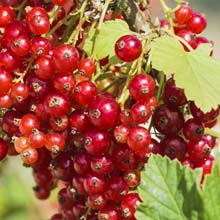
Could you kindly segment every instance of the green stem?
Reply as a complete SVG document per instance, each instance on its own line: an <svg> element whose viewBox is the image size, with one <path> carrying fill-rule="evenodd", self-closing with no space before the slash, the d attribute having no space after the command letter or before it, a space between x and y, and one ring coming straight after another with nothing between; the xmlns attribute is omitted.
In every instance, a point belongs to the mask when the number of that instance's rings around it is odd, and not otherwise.
<svg viewBox="0 0 220 220"><path fill-rule="evenodd" d="M22 5L20 5L15 9L18 10L17 20L20 20L21 18L22 12L24 12L24 9L23 11L25 4L26 6L26 4L28 0L23 0L21 4Z"/></svg>
<svg viewBox="0 0 220 220"><path fill-rule="evenodd" d="M162 94L163 89L165 81L165 76L163 72L160 72L159 86L156 94L156 98L159 104L161 94Z"/></svg>
<svg viewBox="0 0 220 220"><path fill-rule="evenodd" d="M51 12L48 13L50 18L49 19L51 25L55 20L56 20L58 12L60 8L59 6L54 6Z"/></svg>
<svg viewBox="0 0 220 220"><path fill-rule="evenodd" d="M215 131L209 128L205 128L205 129L204 133L212 136L218 138L220 138L220 132Z"/></svg>
<svg viewBox="0 0 220 220"><path fill-rule="evenodd" d="M168 20L170 24L170 29L173 34L174 32L174 24L173 19L171 15L171 14L173 10L170 8L168 6L165 2L164 0L160 0L160 2L166 17Z"/></svg>
<svg viewBox="0 0 220 220"><path fill-rule="evenodd" d="M132 65L127 76L127 79L123 88L121 95L118 99L119 100L117 100L120 105L121 109L124 110L124 107L125 103L129 97L129 93L128 89L130 82L133 77L137 72L137 67L138 61L135 61Z"/></svg>
<svg viewBox="0 0 220 220"><path fill-rule="evenodd" d="M71 44L75 45L75 44L77 41L80 33L82 29L82 26L85 21L84 14L88 1L89 0L85 0L82 5L79 11L80 13L79 23L78 23L76 31L73 31L69 38L67 42L67 44Z"/></svg>
<svg viewBox="0 0 220 220"><path fill-rule="evenodd" d="M96 59L96 49L98 38L99 32L100 34L101 27L103 23L105 15L108 9L109 5L110 4L111 0L106 0L106 1L103 8L99 21L99 22L96 29L95 36L96 36L94 42L92 52L92 59Z"/></svg>

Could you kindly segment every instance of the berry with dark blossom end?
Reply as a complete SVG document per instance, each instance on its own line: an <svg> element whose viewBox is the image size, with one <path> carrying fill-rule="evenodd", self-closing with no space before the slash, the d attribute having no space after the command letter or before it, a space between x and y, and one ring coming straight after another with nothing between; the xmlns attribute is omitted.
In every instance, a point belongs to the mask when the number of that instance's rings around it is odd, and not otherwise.
<svg viewBox="0 0 220 220"><path fill-rule="evenodd" d="M85 178L83 184L85 190L88 194L89 195L93 195L97 194L102 193L105 191L106 183L104 178L94 173L89 173Z"/></svg>
<svg viewBox="0 0 220 220"><path fill-rule="evenodd" d="M108 182L107 186L106 187L105 195L107 199L117 202L117 201L121 201L126 194L127 196L128 191L128 187L126 183L122 177L118 176L113 176Z"/></svg>
<svg viewBox="0 0 220 220"><path fill-rule="evenodd" d="M109 150L111 142L110 137L108 133L101 131L92 129L94 130L92 130L87 131L84 135L84 146L87 152L92 155L95 156L100 156L104 154Z"/></svg>
<svg viewBox="0 0 220 220"><path fill-rule="evenodd" d="M86 80L87 81L82 81L76 84L75 88L74 89L73 97L80 106L85 106L91 104L91 103L96 96L97 94L97 89L95 84L90 81Z"/></svg>
<svg viewBox="0 0 220 220"><path fill-rule="evenodd" d="M89 58L83 58L85 59L81 59L78 66L78 72L82 75L84 75L88 77L91 77L93 73L94 73L96 69L96 65L94 61L93 61Z"/></svg>
<svg viewBox="0 0 220 220"><path fill-rule="evenodd" d="M154 95L156 88L155 82L153 78L150 75L146 74L137 74L130 82L129 87L129 91L131 96L134 100L141 101L141 100L146 101L146 100Z"/></svg>
<svg viewBox="0 0 220 220"><path fill-rule="evenodd" d="M101 94L102 95L99 95L95 98L93 100L89 107L89 116L90 120L94 126L98 128L107 130L115 127L119 120L120 114L120 109L119 105L113 97L109 96L108 97Z"/></svg>
<svg viewBox="0 0 220 220"><path fill-rule="evenodd" d="M202 163L204 161L209 157L211 152L211 148L208 143L208 141L203 138L199 138L195 140L192 140L188 143L187 147L187 151L190 159L196 164Z"/></svg>
<svg viewBox="0 0 220 220"><path fill-rule="evenodd" d="M188 5L181 5L175 12L175 16L178 24L186 24L191 18L193 13L192 8Z"/></svg>
<svg viewBox="0 0 220 220"><path fill-rule="evenodd" d="M98 211L98 220L120 220L120 214L117 206L110 203L107 203L104 208Z"/></svg>
<svg viewBox="0 0 220 220"><path fill-rule="evenodd" d="M136 127L131 128L128 135L127 139L127 143L130 149L136 152L143 151L147 148L151 141L151 137L149 132L146 128L138 126L134 126Z"/></svg>
<svg viewBox="0 0 220 220"><path fill-rule="evenodd" d="M115 52L118 58L123 61L126 62L131 62L135 60L141 55L142 51L142 46L141 42L137 37L130 35L125 35L118 39L115 44Z"/></svg>
<svg viewBox="0 0 220 220"><path fill-rule="evenodd" d="M170 78L166 83L163 94L163 100L165 104L172 106L181 106L186 104L187 103L187 99L184 93L184 90L177 87L176 88L175 82L173 78Z"/></svg>
<svg viewBox="0 0 220 220"><path fill-rule="evenodd" d="M63 72L67 72L72 71L76 69L79 61L79 54L76 48L71 45L65 44L61 44L53 49L53 56L52 56L56 69Z"/></svg>
<svg viewBox="0 0 220 220"><path fill-rule="evenodd" d="M183 133L186 138L190 140L194 140L202 136L204 132L204 127L202 123L199 120L195 119L191 119L187 120L184 124L183 129Z"/></svg>
<svg viewBox="0 0 220 220"><path fill-rule="evenodd" d="M198 45L196 39L196 35L189 30L186 30L184 29L180 31L176 34L184 40L194 49L196 49ZM182 43L182 44L184 48L184 50L188 52L189 50L189 49L186 45Z"/></svg>
<svg viewBox="0 0 220 220"><path fill-rule="evenodd" d="M88 201L87 201L90 208L91 208L95 210L99 210L103 208L104 208L105 204L106 204L107 200L103 194L93 194L95 195L91 195L88 197Z"/></svg>
<svg viewBox="0 0 220 220"><path fill-rule="evenodd" d="M67 114L67 113L70 109L70 104L71 106L70 100L65 96L61 94L55 92L47 95L44 100L44 106L45 110L49 115L53 117L58 117Z"/></svg>
<svg viewBox="0 0 220 220"><path fill-rule="evenodd" d="M152 119L153 125L157 130L163 134L168 135L172 135L177 133L182 129L184 122L184 118L182 112L179 111L179 109L172 107L168 107L168 106L164 104L159 106L158 106L155 111Z"/></svg>
<svg viewBox="0 0 220 220"><path fill-rule="evenodd" d="M177 158L178 160L182 160L185 156L187 148L187 145L183 138L177 135L169 137L166 137L162 140L160 144L163 151L163 154L168 156L169 158L173 159Z"/></svg>

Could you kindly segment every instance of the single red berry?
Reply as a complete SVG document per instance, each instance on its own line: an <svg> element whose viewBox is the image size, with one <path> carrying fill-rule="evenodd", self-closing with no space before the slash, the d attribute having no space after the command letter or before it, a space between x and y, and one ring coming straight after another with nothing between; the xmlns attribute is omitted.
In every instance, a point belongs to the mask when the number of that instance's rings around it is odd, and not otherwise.
<svg viewBox="0 0 220 220"><path fill-rule="evenodd" d="M50 151L56 154L57 153L62 150L64 149L65 145L65 141L61 134L55 132L51 132L46 135L46 142L45 147Z"/></svg>
<svg viewBox="0 0 220 220"><path fill-rule="evenodd" d="M50 194L50 189L48 187L44 187L36 186L34 187L33 188L33 189L35 193L36 198L38 198L40 200L45 200L49 198Z"/></svg>
<svg viewBox="0 0 220 220"><path fill-rule="evenodd" d="M38 118L37 119L36 115L28 113L29 114L25 114L21 119L19 125L19 129L22 135L26 136L31 134L33 131L33 129L38 129L39 131L40 127L40 122Z"/></svg>
<svg viewBox="0 0 220 220"><path fill-rule="evenodd" d="M127 195L128 191L128 187L126 183L122 177L118 176L113 176L108 182L107 186L105 193L106 198L113 201L117 202L122 200L125 195Z"/></svg>
<svg viewBox="0 0 220 220"><path fill-rule="evenodd" d="M39 36L41 37L36 37L32 39L31 44L31 52L32 52L34 56L39 57L46 55L50 52L52 46L50 41L46 38Z"/></svg>
<svg viewBox="0 0 220 220"><path fill-rule="evenodd" d="M188 143L187 150L189 157L192 161L196 164L200 163L207 159L210 155L211 151L211 147L208 145L208 141L202 138L199 138L195 140L192 140Z"/></svg>
<svg viewBox="0 0 220 220"><path fill-rule="evenodd" d="M78 83L77 83L75 87L73 96L74 98L80 106L84 106L90 104L96 96L97 94L97 89L95 84L90 81L82 81Z"/></svg>
<svg viewBox="0 0 220 220"><path fill-rule="evenodd" d="M45 110L50 116L54 117L58 117L64 115L66 115L70 109L70 104L71 106L70 100L65 96L58 93L51 93L47 95L44 100L44 104Z"/></svg>
<svg viewBox="0 0 220 220"><path fill-rule="evenodd" d="M177 87L176 88L175 82L173 78L170 78L166 83L163 94L163 99L164 103L170 106L181 106L186 104L187 103L187 99L184 93L184 90Z"/></svg>
<svg viewBox="0 0 220 220"><path fill-rule="evenodd" d="M78 70L81 75L84 75L88 77L91 77L94 72L95 72L96 68L96 64L92 60L88 58L85 58L81 60L80 61L78 66Z"/></svg>
<svg viewBox="0 0 220 220"><path fill-rule="evenodd" d="M79 54L76 48L68 44L61 44L53 49L53 58L54 64L57 70L64 72L67 72L75 70L77 68L79 60Z"/></svg>
<svg viewBox="0 0 220 220"><path fill-rule="evenodd" d="M60 94L68 95L72 92L75 86L76 81L75 80L74 75L70 73L59 73L55 75L53 79L53 85L57 92L62 93Z"/></svg>
<svg viewBox="0 0 220 220"><path fill-rule="evenodd" d="M143 151L147 148L151 141L151 137L149 132L146 128L138 126L134 126L136 127L131 128L128 135L127 139L127 143L130 149L136 152Z"/></svg>
<svg viewBox="0 0 220 220"><path fill-rule="evenodd" d="M96 130L89 130L91 131L87 131L84 136L84 146L87 152L92 155L97 156L103 155L105 153L109 150L110 144L111 143L109 134L105 132Z"/></svg>
<svg viewBox="0 0 220 220"><path fill-rule="evenodd" d="M85 178L84 183L83 181L83 185L85 189L85 190L89 195L93 195L97 194L102 193L105 191L106 183L103 177L98 176L98 175L93 173L89 173Z"/></svg>
<svg viewBox="0 0 220 220"><path fill-rule="evenodd" d="M162 19L160 21L160 27L164 29L169 30L170 28L170 24L168 20Z"/></svg>
<svg viewBox="0 0 220 220"><path fill-rule="evenodd" d="M92 157L90 160L90 166L93 172L98 174L99 175L106 175L111 173L114 167L114 165L113 161L112 156L108 155L110 154L106 154L98 157Z"/></svg>
<svg viewBox="0 0 220 220"><path fill-rule="evenodd" d="M73 165L75 172L80 175L84 175L91 171L90 164L90 156L89 154L85 152L80 152L82 153L77 153L74 158Z"/></svg>
<svg viewBox="0 0 220 220"><path fill-rule="evenodd" d="M144 123L148 121L151 115L151 113L152 113L150 108L145 101L139 101L135 103L131 108L131 115L134 123L141 124L139 123Z"/></svg>
<svg viewBox="0 0 220 220"><path fill-rule="evenodd" d="M28 148L24 148L21 152L21 158L25 164L33 164L37 162L38 158L38 152L35 148L27 147Z"/></svg>
<svg viewBox="0 0 220 220"><path fill-rule="evenodd" d="M187 120L184 124L183 129L183 133L186 138L190 140L194 140L202 136L204 132L204 128L202 124L199 120L195 119L191 119Z"/></svg>
<svg viewBox="0 0 220 220"><path fill-rule="evenodd" d="M107 200L106 199L104 195L102 194L92 194L94 195L90 195L88 198L88 201L87 201L90 208L94 209L95 210L99 210L103 209L105 205Z"/></svg>
<svg viewBox="0 0 220 220"><path fill-rule="evenodd" d="M115 139L118 143L125 143L127 142L127 138L129 131L129 127L125 125L122 124L120 125L116 127L115 127L114 131L114 135Z"/></svg>
<svg viewBox="0 0 220 220"><path fill-rule="evenodd" d="M194 49L196 49L198 46L196 39L196 35L192 32L189 30L185 30L185 29L180 31L176 34L184 40ZM182 44L184 48L184 50L188 52L189 50L189 48L185 46L182 42Z"/></svg>
<svg viewBox="0 0 220 220"><path fill-rule="evenodd" d="M172 107L173 108L166 106L168 105L163 104L163 105L158 106L155 111L152 120L153 124L156 129L163 134L168 135L176 134L177 133L182 129L184 122L184 118L182 112L179 111L179 109Z"/></svg>
<svg viewBox="0 0 220 220"><path fill-rule="evenodd" d="M64 6L69 0L52 0L52 2L56 5L60 6Z"/></svg>
<svg viewBox="0 0 220 220"><path fill-rule="evenodd" d="M89 116L90 120L94 126L98 128L108 130L106 129L114 128L118 122L119 121L120 113L120 109L119 105L114 98L110 96L111 97L103 96L102 94L100 95L99 95L95 98L93 100L89 107Z"/></svg>
<svg viewBox="0 0 220 220"><path fill-rule="evenodd" d="M125 35L118 39L115 44L115 52L119 59L126 62L131 62L135 60L141 55L142 51L142 46L141 42L137 37L130 35Z"/></svg>
<svg viewBox="0 0 220 220"><path fill-rule="evenodd" d="M191 19L189 21L187 26L189 30L196 34L198 34L202 33L205 29L207 25L207 23L205 18L202 14L198 13L193 13Z"/></svg>
<svg viewBox="0 0 220 220"><path fill-rule="evenodd" d="M163 151L163 154L168 156L169 158L173 159L178 158L176 159L181 160L185 157L187 145L183 138L177 135L169 137L166 137L162 140L160 144Z"/></svg>
<svg viewBox="0 0 220 220"><path fill-rule="evenodd" d="M4 70L0 70L0 86L1 84L0 89L0 96L6 95L8 93L12 86L12 77L10 73Z"/></svg>
<svg viewBox="0 0 220 220"><path fill-rule="evenodd" d="M11 89L11 97L14 103L15 102L19 102L17 103L24 101L29 95L29 89L27 85L23 83L17 83L13 85Z"/></svg>
<svg viewBox="0 0 220 220"><path fill-rule="evenodd" d="M105 207L102 209L98 211L98 220L120 220L120 215L118 209L116 205L109 204L107 203Z"/></svg>
<svg viewBox="0 0 220 220"><path fill-rule="evenodd" d="M14 10L12 8L8 7L0 6L0 26L1 28L6 26L13 21L15 16L14 14Z"/></svg>
<svg viewBox="0 0 220 220"><path fill-rule="evenodd" d="M156 86L154 80L150 75L146 74L138 74L132 79L129 86L129 90L130 94L133 99L138 101L139 100L144 100L144 101L153 96L154 93L156 89Z"/></svg>
<svg viewBox="0 0 220 220"><path fill-rule="evenodd" d="M33 130L32 128L32 132L28 137L28 143L31 147L36 148L40 148L44 146L46 142L46 137L44 133L35 128Z"/></svg>
<svg viewBox="0 0 220 220"><path fill-rule="evenodd" d="M181 5L175 12L175 16L178 23L179 24L185 24L191 19L193 12L190 6L188 5Z"/></svg>
<svg viewBox="0 0 220 220"><path fill-rule="evenodd" d="M123 176L124 179L129 188L136 188L140 183L141 178L140 173L140 171L136 170L129 170L125 172Z"/></svg>

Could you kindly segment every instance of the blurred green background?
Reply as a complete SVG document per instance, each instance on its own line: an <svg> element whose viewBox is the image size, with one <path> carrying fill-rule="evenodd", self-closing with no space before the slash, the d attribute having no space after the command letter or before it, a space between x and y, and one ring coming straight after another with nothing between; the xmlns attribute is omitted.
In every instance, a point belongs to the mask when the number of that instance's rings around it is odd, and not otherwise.
<svg viewBox="0 0 220 220"><path fill-rule="evenodd" d="M44 220L48 219L51 214L56 211L55 196L56 195L52 195L49 201L37 201L34 197L32 190L32 186L34 186L33 177L32 179L31 170L23 167L19 157L17 158L11 158L0 163L0 220ZM207 30L202 35L215 42L214 55L219 58L220 52L220 0L191 0L190 3L195 11L201 12L205 14L208 22ZM175 5L175 0L166 0L171 5ZM161 11L159 4L158 3L158 10ZM159 3L159 0L151 0L156 1Z"/></svg>

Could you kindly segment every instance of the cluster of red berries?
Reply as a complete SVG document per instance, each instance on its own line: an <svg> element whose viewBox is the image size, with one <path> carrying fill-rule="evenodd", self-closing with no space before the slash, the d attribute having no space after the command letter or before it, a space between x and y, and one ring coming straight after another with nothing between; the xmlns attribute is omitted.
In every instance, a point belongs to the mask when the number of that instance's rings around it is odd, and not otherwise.
<svg viewBox="0 0 220 220"><path fill-rule="evenodd" d="M27 12L22 12L20 20L16 20L14 16L21 12L16 12L10 6L16 2L5 3L0 8L0 27L2 31L0 38L0 100L2 137L0 141L0 160L4 159L6 155L20 155L25 165L33 168L33 176L36 183L34 190L37 198L46 199L50 196L50 192L61 180L66 186L58 192L59 214L54 215L50 220L72 220L84 218L91 220L135 220L135 211L138 204L141 200L135 190L140 183L140 171L151 153L165 155L172 159L176 158L193 168L203 167L205 174L210 172L213 158L209 155L215 144L215 138L204 134L204 126L213 126L219 113L217 109L205 114L192 102L188 102L182 89L175 87L175 82L172 77L166 82L162 99L159 103L155 96L157 88L156 77L151 73L138 73L129 81L127 91L129 95L122 108L118 102L118 97L122 92L123 88L118 90L116 94L102 92L92 78L96 70L96 62L89 57L83 58L80 49L70 44L59 42L59 37L64 27L47 36L48 32L62 19L67 15L63 7L69 0L52 0L51 4L40 0L36 1L31 0L26 2ZM206 25L204 17L197 13L193 13L189 6L183 5L175 12L178 35L182 37L183 30L194 39L194 35L202 32ZM135 35L124 35L115 43L115 53L122 62L132 62L138 59L142 53L142 43ZM56 20L51 22L47 12L53 9L54 5L61 6L58 12ZM192 118L185 120L185 116L190 117L186 106L189 106ZM152 119L149 130L145 125ZM183 37L191 46L195 48L188 40ZM156 130L152 133L152 126Z"/></svg>
<svg viewBox="0 0 220 220"><path fill-rule="evenodd" d="M200 13L194 12L190 6L190 5L184 3L175 11L174 28L175 34L180 37L192 47L192 49L196 49L200 44L208 43L212 44L213 43L206 38L202 36L197 36L197 35L202 33L205 29L207 25L207 23L204 15ZM170 23L166 20L161 20L160 23L161 27L168 29L170 28ZM189 48L184 45L184 49L189 52Z"/></svg>

